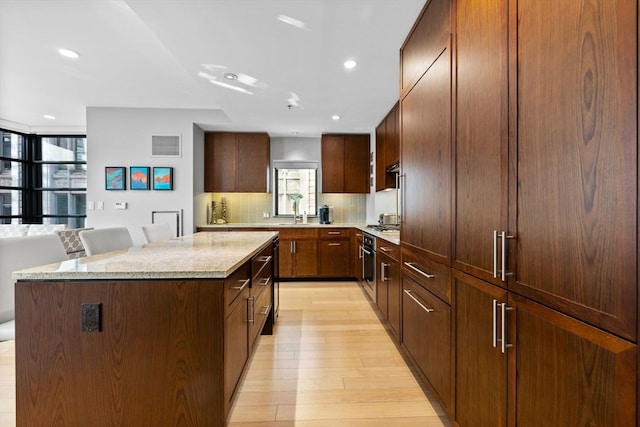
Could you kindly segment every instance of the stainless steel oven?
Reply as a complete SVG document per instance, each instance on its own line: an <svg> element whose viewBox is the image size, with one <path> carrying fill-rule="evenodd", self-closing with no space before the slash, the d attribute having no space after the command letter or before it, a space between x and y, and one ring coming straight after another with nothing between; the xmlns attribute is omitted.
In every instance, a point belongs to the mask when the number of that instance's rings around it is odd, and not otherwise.
<svg viewBox="0 0 640 427"><path fill-rule="evenodd" d="M369 234L363 232L362 255L362 268L363 286L374 303L377 303L376 274L375 276L376 265L376 238Z"/></svg>

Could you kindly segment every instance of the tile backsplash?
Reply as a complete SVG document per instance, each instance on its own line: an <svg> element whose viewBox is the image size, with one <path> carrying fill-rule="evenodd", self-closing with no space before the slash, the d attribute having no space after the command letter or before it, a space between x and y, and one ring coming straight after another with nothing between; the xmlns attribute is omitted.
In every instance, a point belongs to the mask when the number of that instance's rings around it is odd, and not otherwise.
<svg viewBox="0 0 640 427"><path fill-rule="evenodd" d="M273 193L210 193L211 201L215 201L217 206L217 218L221 218L221 199L225 196L227 209L227 222L232 223L281 223L290 221L292 217L273 217ZM322 193L317 196L319 201L318 208L325 204L334 207L334 223L366 223L366 194L344 194ZM318 218L309 216L308 223L318 223ZM264 211L269 213L268 220L263 217Z"/></svg>

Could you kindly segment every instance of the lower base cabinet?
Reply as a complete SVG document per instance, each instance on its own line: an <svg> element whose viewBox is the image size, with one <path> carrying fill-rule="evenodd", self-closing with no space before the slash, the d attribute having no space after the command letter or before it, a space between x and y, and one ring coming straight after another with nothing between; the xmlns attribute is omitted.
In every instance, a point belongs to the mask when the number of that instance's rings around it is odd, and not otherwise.
<svg viewBox="0 0 640 427"><path fill-rule="evenodd" d="M456 338L456 424L461 427L488 426L591 426L624 427L636 426L637 346L631 343L544 306L455 270Z"/></svg>
<svg viewBox="0 0 640 427"><path fill-rule="evenodd" d="M403 298L402 305L402 345L409 355L420 374L440 400L445 411L450 415L453 406L452 387L453 382L451 366L452 357L451 344L451 307L430 292L413 279L403 274L402 279Z"/></svg>

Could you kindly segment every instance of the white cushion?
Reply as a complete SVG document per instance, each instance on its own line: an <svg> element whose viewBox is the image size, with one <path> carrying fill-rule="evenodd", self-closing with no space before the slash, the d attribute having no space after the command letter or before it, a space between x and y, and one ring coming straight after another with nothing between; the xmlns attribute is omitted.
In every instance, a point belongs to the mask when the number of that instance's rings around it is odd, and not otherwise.
<svg viewBox="0 0 640 427"><path fill-rule="evenodd" d="M53 234L66 228L66 224L29 224L29 229L28 227L27 235L31 236L32 235Z"/></svg>
<svg viewBox="0 0 640 427"><path fill-rule="evenodd" d="M19 270L64 261L68 259L66 252L58 235L54 234L5 238L0 240L0 324L14 319L14 282L12 278L12 273Z"/></svg>
<svg viewBox="0 0 640 427"><path fill-rule="evenodd" d="M0 341L14 340L15 338L15 320L13 320L0 324Z"/></svg>
<svg viewBox="0 0 640 427"><path fill-rule="evenodd" d="M28 231L29 225L27 224L0 224L0 237L2 238L7 237L11 237L26 236Z"/></svg>
<svg viewBox="0 0 640 427"><path fill-rule="evenodd" d="M166 240L171 239L175 237L171 228L169 224L165 223L159 223L157 224L153 224L143 225L142 229L146 243L151 243L157 241Z"/></svg>
<svg viewBox="0 0 640 427"><path fill-rule="evenodd" d="M117 250L129 248L133 246L133 242L127 227L107 227L90 230L80 231L79 236L86 251L87 255L92 255L104 253Z"/></svg>

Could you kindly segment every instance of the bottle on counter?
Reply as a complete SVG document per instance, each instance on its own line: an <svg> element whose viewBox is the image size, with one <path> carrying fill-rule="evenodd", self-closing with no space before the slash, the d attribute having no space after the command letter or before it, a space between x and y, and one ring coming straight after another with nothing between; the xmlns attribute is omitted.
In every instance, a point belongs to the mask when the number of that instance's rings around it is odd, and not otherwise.
<svg viewBox="0 0 640 427"><path fill-rule="evenodd" d="M307 211L305 211L307 210L303 211L303 224L307 224L308 223L307 218Z"/></svg>

